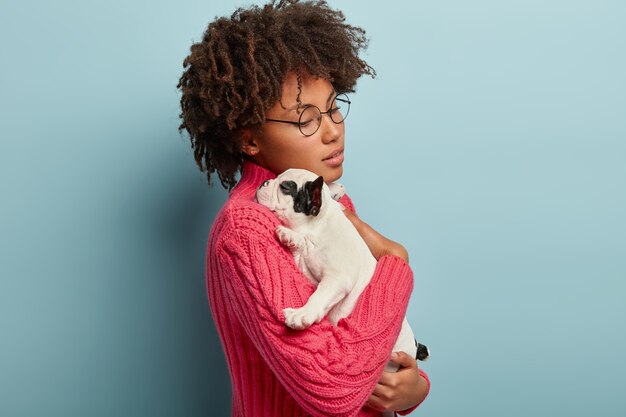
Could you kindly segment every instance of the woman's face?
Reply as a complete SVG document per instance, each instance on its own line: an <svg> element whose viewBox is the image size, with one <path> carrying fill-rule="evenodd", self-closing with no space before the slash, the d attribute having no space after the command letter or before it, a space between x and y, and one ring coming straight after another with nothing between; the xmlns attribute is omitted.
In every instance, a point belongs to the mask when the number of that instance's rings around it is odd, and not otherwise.
<svg viewBox="0 0 626 417"><path fill-rule="evenodd" d="M304 136L297 125L267 121L259 129L249 132L251 139L247 143L253 143L254 147L248 147L244 138L244 151L252 156L253 161L278 175L289 168L303 168L322 176L325 182L330 183L340 178L343 172L344 128L343 122L339 124L334 123L328 114L323 114L318 130L312 136ZM332 85L328 80L302 76L301 99L300 109L307 105L316 105L323 113L329 109L336 94ZM278 102L266 112L266 118L297 122L299 118L296 99L298 92L297 80L295 73L290 72L283 83L282 102L285 108Z"/></svg>

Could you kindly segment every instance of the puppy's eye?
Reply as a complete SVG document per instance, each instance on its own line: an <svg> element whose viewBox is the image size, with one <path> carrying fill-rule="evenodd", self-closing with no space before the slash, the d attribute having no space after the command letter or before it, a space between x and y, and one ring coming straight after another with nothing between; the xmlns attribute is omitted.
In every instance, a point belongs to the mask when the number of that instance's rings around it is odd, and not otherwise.
<svg viewBox="0 0 626 417"><path fill-rule="evenodd" d="M266 187L265 186L269 185L270 181L269 180L265 180L267 181L263 182L262 187Z"/></svg>

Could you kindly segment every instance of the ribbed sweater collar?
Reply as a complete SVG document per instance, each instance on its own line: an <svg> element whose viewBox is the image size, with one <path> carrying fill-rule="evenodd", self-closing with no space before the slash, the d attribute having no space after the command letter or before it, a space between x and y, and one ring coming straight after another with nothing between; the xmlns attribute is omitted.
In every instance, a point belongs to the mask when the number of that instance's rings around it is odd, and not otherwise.
<svg viewBox="0 0 626 417"><path fill-rule="evenodd" d="M267 180L276 178L277 175L267 169L245 159L243 166L242 174L240 179L236 186L232 189L231 194L242 194L256 191L263 182Z"/></svg>

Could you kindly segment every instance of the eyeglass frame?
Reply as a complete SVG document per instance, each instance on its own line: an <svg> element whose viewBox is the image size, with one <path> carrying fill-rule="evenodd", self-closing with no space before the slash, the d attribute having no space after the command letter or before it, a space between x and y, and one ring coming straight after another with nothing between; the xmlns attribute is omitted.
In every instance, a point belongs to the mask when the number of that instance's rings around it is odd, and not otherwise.
<svg viewBox="0 0 626 417"><path fill-rule="evenodd" d="M316 106L312 104L307 105L303 107L297 122L284 120L272 119L266 118L265 121L279 122L284 123L290 124L298 126L299 129L302 135L306 137L309 137L315 134L319 129L321 125L321 118L324 114L328 114L332 122L336 124L340 124L344 122L349 112L351 103L347 94L341 93L335 96L332 101L331 104L336 101L341 96L345 97L344 101L340 98L338 100L348 104L348 109L346 113L340 122L336 122L332 117L332 113L330 113L333 108L329 108L327 111L323 112ZM312 107L316 108L320 114L320 121L316 128L313 132L309 134L305 134L302 130L302 123L301 119L306 110Z"/></svg>

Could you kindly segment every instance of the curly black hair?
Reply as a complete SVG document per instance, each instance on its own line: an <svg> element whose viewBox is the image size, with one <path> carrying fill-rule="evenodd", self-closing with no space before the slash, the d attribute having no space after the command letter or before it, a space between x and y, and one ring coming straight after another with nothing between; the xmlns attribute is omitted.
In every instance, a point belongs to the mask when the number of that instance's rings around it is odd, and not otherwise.
<svg viewBox="0 0 626 417"><path fill-rule="evenodd" d="M302 73L329 80L338 93L354 91L357 79L365 74L375 77L375 71L363 60L359 58L359 52L368 46L364 29L346 24L342 11L332 10L325 1L275 0L266 5L237 9L230 18L225 17L217 18L208 25L201 42L194 43L183 63L184 71L177 86L182 91L179 133L188 131L196 163L201 171L207 171L207 181L211 185L211 174L216 171L224 188L231 189L236 183L235 175L244 164L240 128L258 126L265 121L265 112L281 99L283 81L288 72L295 71L298 75L298 86L300 91Z"/></svg>

